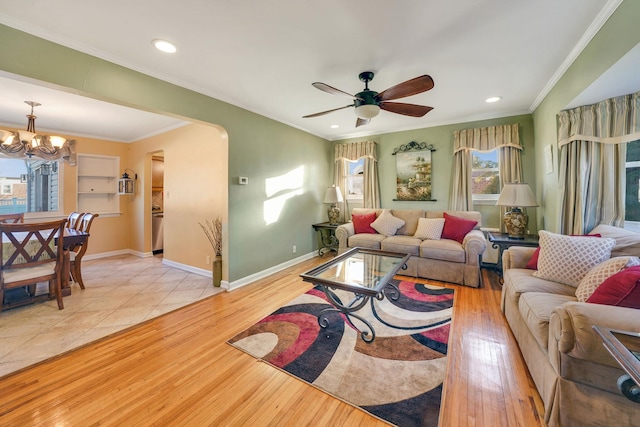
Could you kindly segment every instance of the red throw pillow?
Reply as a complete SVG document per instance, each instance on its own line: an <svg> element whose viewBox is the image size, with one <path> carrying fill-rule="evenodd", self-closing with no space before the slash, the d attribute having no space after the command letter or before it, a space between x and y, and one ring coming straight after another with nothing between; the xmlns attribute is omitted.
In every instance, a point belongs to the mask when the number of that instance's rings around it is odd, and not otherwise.
<svg viewBox="0 0 640 427"><path fill-rule="evenodd" d="M599 285L591 296L587 299L587 303L602 304L640 309L640 266L633 266L625 269L615 274L607 279Z"/></svg>
<svg viewBox="0 0 640 427"><path fill-rule="evenodd" d="M477 221L468 220L464 218L454 216L444 213L445 222L441 237L443 239L449 239L459 241L457 242L462 243L466 234L472 230L477 224Z"/></svg>
<svg viewBox="0 0 640 427"><path fill-rule="evenodd" d="M527 269L537 270L537 266L540 250L539 246L534 252L532 255L531 259L529 261L526 266ZM590 234L586 235L571 235L573 236L594 237L601 237L601 235L599 234L588 235Z"/></svg>
<svg viewBox="0 0 640 427"><path fill-rule="evenodd" d="M375 212L368 214L352 214L352 221L354 225L354 229L356 234L366 233L369 234L377 234L376 230L371 227L371 223L375 221L377 217Z"/></svg>

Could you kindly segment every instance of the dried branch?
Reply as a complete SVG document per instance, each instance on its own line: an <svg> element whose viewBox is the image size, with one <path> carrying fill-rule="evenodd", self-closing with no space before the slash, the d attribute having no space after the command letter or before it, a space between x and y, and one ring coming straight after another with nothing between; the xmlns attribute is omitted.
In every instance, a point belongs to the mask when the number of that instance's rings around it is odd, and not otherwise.
<svg viewBox="0 0 640 427"><path fill-rule="evenodd" d="M199 223L200 226L203 230L207 238L208 238L216 256L222 256L222 222L219 216L211 220L206 220L205 224Z"/></svg>

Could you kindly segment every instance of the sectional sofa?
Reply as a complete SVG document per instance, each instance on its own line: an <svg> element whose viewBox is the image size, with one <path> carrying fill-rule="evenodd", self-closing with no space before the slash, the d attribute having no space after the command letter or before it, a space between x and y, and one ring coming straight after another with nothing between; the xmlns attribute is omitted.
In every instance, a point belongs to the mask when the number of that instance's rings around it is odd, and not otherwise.
<svg viewBox="0 0 640 427"><path fill-rule="evenodd" d="M389 218L389 224L401 225L396 231L395 227L386 228L383 233L373 230L357 233L353 220L336 228L340 254L351 247L360 247L411 254L406 270L401 273L405 275L448 282L479 288L481 282L480 273L480 258L487 245L484 235L479 229L481 225L481 214L476 211L438 211L402 209L372 209L354 208L351 215L358 217L375 214L377 219ZM445 217L449 218L450 227L457 240L442 237L437 231L429 230L424 234L419 233L426 223L447 225ZM471 231L465 232L462 226L456 226L466 221L475 222Z"/></svg>

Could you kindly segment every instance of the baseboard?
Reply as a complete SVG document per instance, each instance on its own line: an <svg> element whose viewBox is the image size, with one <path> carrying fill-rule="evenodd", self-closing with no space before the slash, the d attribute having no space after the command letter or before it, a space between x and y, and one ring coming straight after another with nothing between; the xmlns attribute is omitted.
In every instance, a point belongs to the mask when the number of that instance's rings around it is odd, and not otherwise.
<svg viewBox="0 0 640 427"><path fill-rule="evenodd" d="M317 251L313 251L313 252L277 265L229 283L230 282L223 282L221 286L229 291L232 291L273 274L295 265L301 262L308 260L317 256Z"/></svg>
<svg viewBox="0 0 640 427"><path fill-rule="evenodd" d="M221 282L221 287L229 291L235 290L256 281L295 265L301 262L308 260L317 256L317 250L309 253L253 274L232 282L224 281ZM89 260L104 258L121 255L133 255L141 258L145 258L153 256L153 252L140 252L129 249L87 255L82 259ZM163 258L162 263L165 265L183 270L192 273L211 278L212 274L212 270L203 269L180 263Z"/></svg>

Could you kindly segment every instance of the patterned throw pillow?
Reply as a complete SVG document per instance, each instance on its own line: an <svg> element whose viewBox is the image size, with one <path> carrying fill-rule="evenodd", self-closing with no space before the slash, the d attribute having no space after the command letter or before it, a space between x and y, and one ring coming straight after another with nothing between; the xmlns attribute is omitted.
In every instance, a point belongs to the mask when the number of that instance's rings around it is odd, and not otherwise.
<svg viewBox="0 0 640 427"><path fill-rule="evenodd" d="M384 210L378 217L371 225L379 234L386 236L390 236L395 235L396 231L404 225L405 221L396 217L391 214L389 210Z"/></svg>
<svg viewBox="0 0 640 427"><path fill-rule="evenodd" d="M414 235L414 237L421 239L439 240L441 237L445 222L445 218L419 218L418 223L417 229Z"/></svg>
<svg viewBox="0 0 640 427"><path fill-rule="evenodd" d="M629 256L617 257L611 258L599 264L590 270L580 282L576 290L575 294L579 302L586 302L593 293L605 280L626 268L640 265L640 261L639 257Z"/></svg>
<svg viewBox="0 0 640 427"><path fill-rule="evenodd" d="M573 286L577 287L580 282L590 269L610 258L611 249L615 246L615 240L607 238L597 238L578 236L569 236L557 234L542 230L539 234L540 255L538 261L538 269L532 276Z"/></svg>

